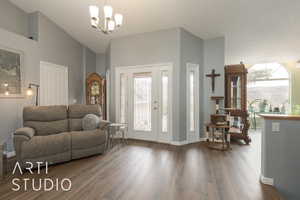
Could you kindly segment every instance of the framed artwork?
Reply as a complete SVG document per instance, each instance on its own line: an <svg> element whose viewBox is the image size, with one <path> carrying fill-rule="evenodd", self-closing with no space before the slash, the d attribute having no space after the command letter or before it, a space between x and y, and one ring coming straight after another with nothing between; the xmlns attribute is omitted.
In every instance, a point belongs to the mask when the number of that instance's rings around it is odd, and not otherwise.
<svg viewBox="0 0 300 200"><path fill-rule="evenodd" d="M2 47L0 45L0 98L23 98L24 96L23 87L24 89L24 65L23 67L24 61L24 56L23 52L16 50L11 49Z"/></svg>

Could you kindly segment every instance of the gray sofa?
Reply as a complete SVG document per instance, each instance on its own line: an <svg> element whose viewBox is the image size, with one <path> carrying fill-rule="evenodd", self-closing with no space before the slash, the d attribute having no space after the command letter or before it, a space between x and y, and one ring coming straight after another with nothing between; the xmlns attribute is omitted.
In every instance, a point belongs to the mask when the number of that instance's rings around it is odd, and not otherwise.
<svg viewBox="0 0 300 200"><path fill-rule="evenodd" d="M100 116L101 114L99 105L71 105L69 106L49 106L29 107L25 107L23 111L24 128L17 129L14 135L14 142L16 153L16 159L22 166L26 162L47 162L50 164L58 163L102 153L105 151L107 138L107 134L105 129L106 123L101 123L99 129L86 131L82 131L82 118L87 114L91 113Z"/></svg>

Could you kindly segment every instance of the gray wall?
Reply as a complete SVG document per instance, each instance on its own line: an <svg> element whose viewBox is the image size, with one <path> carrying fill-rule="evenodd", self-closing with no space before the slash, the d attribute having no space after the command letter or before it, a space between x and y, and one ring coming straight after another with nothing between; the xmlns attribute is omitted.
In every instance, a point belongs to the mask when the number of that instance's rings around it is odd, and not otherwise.
<svg viewBox="0 0 300 200"><path fill-rule="evenodd" d="M24 76L25 78L24 91L30 82L35 82L35 83L39 81L39 50L37 42L26 38L22 36L7 31L3 29L0 29L0 47L11 48L20 51L24 54ZM10 135L17 127L21 127L22 123L22 110L23 106L31 104L30 100L26 99L12 99L0 98L0 144L7 140L11 135ZM11 149L11 145L9 148Z"/></svg>
<svg viewBox="0 0 300 200"><path fill-rule="evenodd" d="M86 48L86 56L85 54L86 58L85 60L86 62L86 77L90 75L89 74L96 72L96 55L93 51L88 48Z"/></svg>
<svg viewBox="0 0 300 200"><path fill-rule="evenodd" d="M224 74L225 52L225 46L224 37L219 37L221 38L217 38L204 41L204 68L203 79L204 95L203 99L204 105L204 123L210 122L210 113L211 115L214 111L215 113L214 104L210 99L211 96L224 96ZM216 92L212 93L211 86L211 78L206 77L206 74L210 74L212 69L215 69L217 74L218 73L222 75L221 76L216 78L215 87L215 91Z"/></svg>
<svg viewBox="0 0 300 200"><path fill-rule="evenodd" d="M180 132L179 103L180 61L180 30L177 28L141 34L125 37L114 39L111 40L110 49L110 59L111 81L111 93L110 116L113 121L115 118L114 79L115 67L130 66L144 65L148 64L167 63L173 63L173 71L174 75L173 86L173 133L175 142L180 140Z"/></svg>
<svg viewBox="0 0 300 200"><path fill-rule="evenodd" d="M187 86L186 85L186 67L187 63L199 64L200 69L199 70L199 77L200 89L199 93L200 103L200 108L199 112L200 116L199 120L200 130L201 135L202 131L201 127L203 127L202 121L203 113L203 108L202 104L203 94L203 78L202 73L203 75L204 50L204 46L203 48L204 43L202 39L193 35L185 30L180 28L180 50L181 56L180 60L181 64L180 75L180 91L182 92L186 91ZM186 136L187 129L186 116L187 112L186 107L186 95L180 95L180 140L183 141L187 139Z"/></svg>
<svg viewBox="0 0 300 200"><path fill-rule="evenodd" d="M44 61L66 66L69 68L69 103L82 103L84 98L84 74L86 63L90 68L93 64L96 69L96 55L94 55L94 59L84 58L84 47L70 36L63 30L52 22L46 17L39 13L27 14L6 1L0 1L0 47L15 49L23 52L24 56L24 66L25 78L24 91L29 83L39 83L39 65L40 61ZM11 133L17 128L22 126L22 112L23 106L29 105L33 105L33 101L25 98L21 99L6 99L2 98L0 101L0 143L2 143L10 138L11 140ZM24 37L25 33L28 34L28 25L30 28L32 34L33 32L39 41L31 40ZM12 20L7 20L9 24L3 23L3 19L8 17ZM27 19L29 18L34 19L29 26ZM12 150L11 144L7 150Z"/></svg>
<svg viewBox="0 0 300 200"><path fill-rule="evenodd" d="M0 0L0 27L2 28L10 31L24 36L27 37L29 32L29 18L28 14L14 5L8 0Z"/></svg>
<svg viewBox="0 0 300 200"><path fill-rule="evenodd" d="M262 154L261 171L264 177L273 178L274 180L274 185L285 198L291 200L296 200L300 199L300 192L299 188L300 184L300 175L299 171L300 167L300 146L299 148L300 140L299 129L300 125L300 121L280 120L270 120L266 119L263 124L262 143ZM272 122L280 123L280 133L272 133Z"/></svg>
<svg viewBox="0 0 300 200"><path fill-rule="evenodd" d="M107 68L107 62L106 64L107 59L107 55L105 54L97 54L96 57L96 72L103 77L105 77Z"/></svg>
<svg viewBox="0 0 300 200"><path fill-rule="evenodd" d="M82 103L83 95L83 86L84 82L82 74L83 74L82 59L82 50L83 46L78 42L71 37L64 31L42 14L39 14L39 42L40 60L61 65L68 67L69 81L69 103L72 104L76 102L78 103Z"/></svg>

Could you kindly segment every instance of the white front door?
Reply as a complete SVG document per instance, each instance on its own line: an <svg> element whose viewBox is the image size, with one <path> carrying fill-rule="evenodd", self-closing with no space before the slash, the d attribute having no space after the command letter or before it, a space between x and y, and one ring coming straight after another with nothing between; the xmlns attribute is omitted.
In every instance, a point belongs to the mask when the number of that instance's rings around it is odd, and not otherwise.
<svg viewBox="0 0 300 200"><path fill-rule="evenodd" d="M172 76L172 69L170 65L157 65L159 66L123 67L117 68L116 73L116 77L117 113L117 121L119 122L128 123L129 133L128 137L137 139L166 142L169 142L171 138L171 104L172 86L171 82Z"/></svg>

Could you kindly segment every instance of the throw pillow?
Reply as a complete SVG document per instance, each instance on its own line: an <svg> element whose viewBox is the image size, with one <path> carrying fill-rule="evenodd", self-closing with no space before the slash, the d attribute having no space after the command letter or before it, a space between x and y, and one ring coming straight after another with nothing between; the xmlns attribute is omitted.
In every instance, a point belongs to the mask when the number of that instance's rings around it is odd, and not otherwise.
<svg viewBox="0 0 300 200"><path fill-rule="evenodd" d="M83 130L94 130L98 128L100 123L100 119L97 115L91 114L87 114L87 116L86 114L82 120L82 124Z"/></svg>

